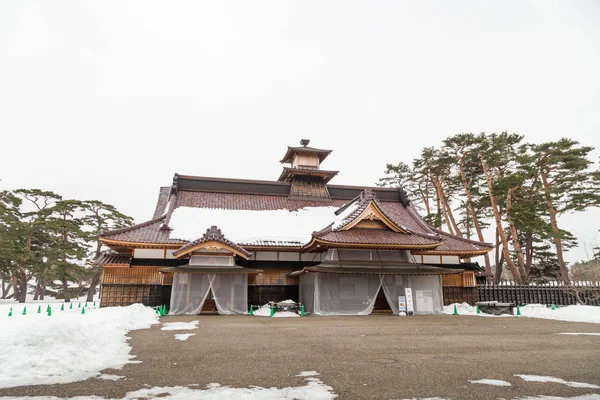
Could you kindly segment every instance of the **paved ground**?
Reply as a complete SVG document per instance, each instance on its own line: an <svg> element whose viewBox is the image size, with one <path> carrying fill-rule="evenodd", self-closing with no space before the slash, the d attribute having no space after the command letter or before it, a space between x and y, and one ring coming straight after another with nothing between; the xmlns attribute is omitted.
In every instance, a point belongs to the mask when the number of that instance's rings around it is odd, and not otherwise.
<svg viewBox="0 0 600 400"><path fill-rule="evenodd" d="M302 385L306 382L296 375L301 371L318 371L323 382L332 387L341 399L395 399L432 397L436 396L457 399L507 399L537 395L573 396L600 392L600 389L572 388L562 384L525 382L514 374L547 375L562 379L600 385L600 336L578 336L556 335L561 332L600 332L600 325L521 318L489 318L447 315L407 317L384 315L363 317L331 317L275 318L235 316L163 317L162 322L200 320L199 327L187 341L174 340L174 334L185 331L160 331L160 325L131 333L132 352L141 363L129 364L119 371L109 370L103 372L127 376L116 382L94 379L70 384L23 387L0 390L0 396L52 395L62 397L91 394L119 399L128 392L150 386L203 385L213 382L238 387L247 387L252 385L285 387ZM510 388L468 383L483 378L507 380L513 384Z"/></svg>

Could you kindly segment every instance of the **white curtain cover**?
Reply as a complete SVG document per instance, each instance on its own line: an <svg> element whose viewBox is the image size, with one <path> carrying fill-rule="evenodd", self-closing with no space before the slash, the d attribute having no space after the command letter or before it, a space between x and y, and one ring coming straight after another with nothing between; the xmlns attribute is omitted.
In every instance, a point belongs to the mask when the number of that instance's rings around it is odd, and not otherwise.
<svg viewBox="0 0 600 400"><path fill-rule="evenodd" d="M247 274L200 274L174 273L169 314L176 315L195 315L199 314L206 299L211 289L219 314L243 314L248 312L247 301Z"/></svg>
<svg viewBox="0 0 600 400"><path fill-rule="evenodd" d="M384 275L382 286L388 303L395 314L399 314L398 303L398 296L405 296L405 288L412 288L412 293L414 309L414 314L428 314L442 312L443 310L442 279L440 275Z"/></svg>
<svg viewBox="0 0 600 400"><path fill-rule="evenodd" d="M378 291L383 288L385 296L391 308L395 314L399 314L398 303L398 296L404 296L407 287L412 289L413 302L416 314L427 314L441 312L443 307L441 276L437 275L394 275L374 274L370 275L350 274L322 273L307 273L300 276L299 299L308 312L318 315L367 315L372 313Z"/></svg>

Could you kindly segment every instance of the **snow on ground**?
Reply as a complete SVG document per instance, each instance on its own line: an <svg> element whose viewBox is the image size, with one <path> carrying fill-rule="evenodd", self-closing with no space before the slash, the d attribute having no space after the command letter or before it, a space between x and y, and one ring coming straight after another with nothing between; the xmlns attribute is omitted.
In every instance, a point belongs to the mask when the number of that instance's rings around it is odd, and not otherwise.
<svg viewBox="0 0 600 400"><path fill-rule="evenodd" d="M261 306L253 311L253 315L256 316L269 317L271 313L271 306L268 304L266 304ZM301 317L297 313L289 311L280 311L274 313L273 317Z"/></svg>
<svg viewBox="0 0 600 400"><path fill-rule="evenodd" d="M473 383L489 385L498 386L511 386L511 384L512 383L501 380L489 379L482 379L478 380L469 380L469 382Z"/></svg>
<svg viewBox="0 0 600 400"><path fill-rule="evenodd" d="M557 334L566 335L571 335L578 336L576 335L593 336L600 336L600 333L594 332L587 332L579 333L573 332L570 332L566 333L559 333Z"/></svg>
<svg viewBox="0 0 600 400"><path fill-rule="evenodd" d="M178 322L164 323L160 330L189 330L196 329L198 328L199 320L193 320L195 321L185 322Z"/></svg>
<svg viewBox="0 0 600 400"><path fill-rule="evenodd" d="M321 375L318 372L314 371L301 371L300 374L296 375L298 377L305 377Z"/></svg>
<svg viewBox="0 0 600 400"><path fill-rule="evenodd" d="M585 395L572 397L565 397L549 396L545 396L521 397L513 400L600 400L600 394L589 394Z"/></svg>
<svg viewBox="0 0 600 400"><path fill-rule="evenodd" d="M117 369L131 361L130 350L126 335L128 331L147 328L158 321L158 317L153 309L137 304L127 307L87 308L83 316L76 304L72 310L67 307L63 312L57 304L52 304L52 315L48 316L42 302L41 313L37 313L37 304L26 303L25 305L0 305L0 342L3 350L0 359L0 388L31 385L75 382L99 375L99 371L109 368ZM28 306L27 315L21 315L24 306ZM8 317L8 310L13 306L13 316Z"/></svg>
<svg viewBox="0 0 600 400"><path fill-rule="evenodd" d="M169 224L172 230L170 237L187 240L194 240L199 237L198 228L207 229L214 225L218 227L226 238L237 243L246 242L254 240L266 240L273 239L278 240L308 242L311 238L313 232L324 228L334 221L337 207L305 207L297 211L281 210L265 210L259 211L214 209L190 207L178 207L173 212ZM248 237L248 232L252 232L252 236Z"/></svg>
<svg viewBox="0 0 600 400"><path fill-rule="evenodd" d="M538 304L530 304L520 308L521 316L526 317L557 320L575 322L600 323L600 307L593 306L577 305L559 307L554 310L544 305ZM454 307L456 304L458 315L473 315L491 317L497 317L493 315L483 313L477 314L476 307L470 305L466 303L456 303L444 307L443 314L453 314Z"/></svg>
<svg viewBox="0 0 600 400"><path fill-rule="evenodd" d="M562 379L548 376L528 375L514 375L519 377L528 382L547 382L563 384L572 387L581 388L600 389L599 385L592 384L579 382L566 381Z"/></svg>
<svg viewBox="0 0 600 400"><path fill-rule="evenodd" d="M274 387L266 388L255 386L248 388L234 388L214 383L210 384L204 389L199 389L181 386L171 387L157 387L142 389L129 393L121 400L148 400L152 399L177 400L237 400L241 399L248 400L330 400L337 397L332 388L317 378L311 377L305 377L306 382L303 386L278 388ZM42 396L38 397L9 397L0 399L23 400L60 400L57 397ZM109 400L99 396L80 396L61 400Z"/></svg>
<svg viewBox="0 0 600 400"><path fill-rule="evenodd" d="M175 334L175 339L182 341L186 341L189 337L196 335L195 333L190 333L186 334Z"/></svg>

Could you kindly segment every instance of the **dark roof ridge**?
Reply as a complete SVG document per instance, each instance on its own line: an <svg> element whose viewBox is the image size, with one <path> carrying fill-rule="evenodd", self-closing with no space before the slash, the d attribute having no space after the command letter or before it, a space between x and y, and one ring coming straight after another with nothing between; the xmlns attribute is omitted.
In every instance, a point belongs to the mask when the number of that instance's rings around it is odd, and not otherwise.
<svg viewBox="0 0 600 400"><path fill-rule="evenodd" d="M284 182L273 180L258 180L254 179L234 178L214 177L202 176L182 175L178 175L179 180L180 179L194 180L213 181L225 182L244 183L266 184L287 185L291 184L288 182Z"/></svg>
<svg viewBox="0 0 600 400"><path fill-rule="evenodd" d="M155 208L155 210L152 219L157 218L165 213L165 209L168 203L170 195L171 186L167 186L159 188L159 194Z"/></svg>
<svg viewBox="0 0 600 400"><path fill-rule="evenodd" d="M472 244L486 247L493 248L494 246L492 243L484 242L477 241L465 238L459 237L461 236L454 235L439 229L431 227L432 230L444 236L450 237L456 240L461 241Z"/></svg>
<svg viewBox="0 0 600 400"><path fill-rule="evenodd" d="M147 226L153 224L162 220L166 218L167 214L165 214L161 216L160 217L149 220L145 222L128 227L110 230L105 231L100 233L99 235L100 237L109 236L121 233L127 232Z"/></svg>

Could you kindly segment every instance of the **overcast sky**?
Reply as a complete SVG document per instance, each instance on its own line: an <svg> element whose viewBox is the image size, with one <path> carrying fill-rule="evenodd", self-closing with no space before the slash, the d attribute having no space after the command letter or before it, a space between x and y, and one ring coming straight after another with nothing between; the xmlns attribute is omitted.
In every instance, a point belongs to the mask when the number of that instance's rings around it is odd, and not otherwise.
<svg viewBox="0 0 600 400"><path fill-rule="evenodd" d="M600 1L403 2L399 1L358 1L166 2L90 1L34 2L19 0L0 5L0 189L39 188L55 191L66 198L97 199L114 205L140 222L151 218L159 187L170 185L174 173L196 175L264 179L277 179L282 167L279 163L287 145L297 145L300 138L309 138L313 146L335 150L322 167L341 171L331 183L371 185L382 175L386 162L411 161L424 146L438 145L443 138L460 132L507 131L523 134L533 143L567 136L600 149ZM582 245L598 240L600 210L563 218L562 225L578 236ZM566 255L571 262L586 257L583 246Z"/></svg>

